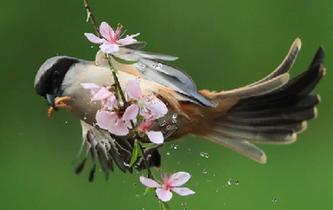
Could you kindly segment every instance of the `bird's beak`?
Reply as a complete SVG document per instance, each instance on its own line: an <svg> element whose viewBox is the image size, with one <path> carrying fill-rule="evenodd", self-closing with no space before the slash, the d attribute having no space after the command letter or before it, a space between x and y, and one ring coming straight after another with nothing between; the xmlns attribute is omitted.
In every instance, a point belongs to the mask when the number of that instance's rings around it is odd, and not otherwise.
<svg viewBox="0 0 333 210"><path fill-rule="evenodd" d="M55 98L58 96L54 94L46 94L46 98L49 104L53 107L55 106Z"/></svg>

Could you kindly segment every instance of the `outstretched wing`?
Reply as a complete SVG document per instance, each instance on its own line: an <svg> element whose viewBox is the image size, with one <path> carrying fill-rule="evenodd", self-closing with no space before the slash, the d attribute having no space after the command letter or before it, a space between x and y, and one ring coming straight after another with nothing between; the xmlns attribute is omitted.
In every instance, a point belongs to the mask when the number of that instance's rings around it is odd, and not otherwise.
<svg viewBox="0 0 333 210"><path fill-rule="evenodd" d="M113 54L114 59L119 61L119 59L125 62L129 63L136 73L143 77L144 79L151 80L160 84L167 87L171 88L176 91L183 96L183 100L192 102L202 106L210 107L214 107L215 103L208 99L198 92L197 88L193 80L189 76L179 69L178 69L164 63L168 61L173 61L177 59L177 57L173 56L154 53L148 52L132 49L130 49L135 47L129 46L132 48L126 48L122 47L119 52ZM97 55L96 58L96 63L104 63L99 60L102 57Z"/></svg>

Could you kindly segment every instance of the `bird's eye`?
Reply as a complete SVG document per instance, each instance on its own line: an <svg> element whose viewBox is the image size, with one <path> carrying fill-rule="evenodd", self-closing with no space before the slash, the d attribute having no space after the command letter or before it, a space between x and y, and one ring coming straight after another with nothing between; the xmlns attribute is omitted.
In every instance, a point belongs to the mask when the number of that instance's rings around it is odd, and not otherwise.
<svg viewBox="0 0 333 210"><path fill-rule="evenodd" d="M54 71L53 76L58 77L60 75L59 71Z"/></svg>

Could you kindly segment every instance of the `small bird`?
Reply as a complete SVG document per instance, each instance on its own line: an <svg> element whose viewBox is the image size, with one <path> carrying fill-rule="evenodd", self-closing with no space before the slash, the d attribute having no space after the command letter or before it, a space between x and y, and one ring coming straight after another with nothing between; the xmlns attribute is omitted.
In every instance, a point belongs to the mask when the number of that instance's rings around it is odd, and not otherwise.
<svg viewBox="0 0 333 210"><path fill-rule="evenodd" d="M307 120L317 117L316 107L320 101L320 96L312 92L326 71L323 64L324 54L323 48L319 47L307 70L290 80L288 71L292 67L301 47L301 41L298 37L293 43L282 63L269 75L255 82L240 88L218 92L206 90L198 90L190 76L166 63L174 60L178 57L142 51L144 44L140 43L121 47L115 56L111 57L112 66L117 69L120 85L123 87L129 79L140 78L142 91L155 94L167 105L169 112L154 126L162 130L166 141L172 141L190 134L202 137L231 149L263 165L267 160L265 153L255 144L289 144L295 142L298 134L307 128ZM115 82L104 54L99 51L94 62L67 56L58 56L47 59L39 69L35 77L34 86L36 93L46 99L50 103L49 116L55 109L66 108L81 120L83 141L81 151L84 147L83 158L76 168L77 173L81 172L89 155L90 155L94 164L90 172L90 181L94 176L97 162L106 174L113 169L113 162L124 172L133 170L129 165L133 143L130 137L118 137L96 125L95 116L97 111L102 106L98 103L92 103L89 91L81 87L80 83L94 83L101 86L112 86ZM160 166L161 159L157 147L143 152L149 161L149 166ZM136 61L131 63L120 62L119 58ZM140 160L136 166L139 170L145 168Z"/></svg>

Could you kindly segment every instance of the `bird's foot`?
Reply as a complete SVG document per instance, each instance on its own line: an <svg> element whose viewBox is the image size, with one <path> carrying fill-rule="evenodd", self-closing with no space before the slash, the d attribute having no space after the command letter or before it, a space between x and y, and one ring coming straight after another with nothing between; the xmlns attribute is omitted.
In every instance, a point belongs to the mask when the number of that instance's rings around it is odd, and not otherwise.
<svg viewBox="0 0 333 210"><path fill-rule="evenodd" d="M71 99L72 101L72 97L68 96L64 96L62 97L58 97L56 98L53 106L49 107L48 112L48 117L52 117L53 114L56 109L61 108L63 108L67 110L67 111L71 111L72 109L72 107L71 106L67 104Z"/></svg>

